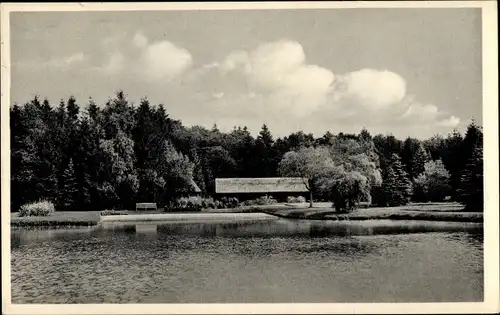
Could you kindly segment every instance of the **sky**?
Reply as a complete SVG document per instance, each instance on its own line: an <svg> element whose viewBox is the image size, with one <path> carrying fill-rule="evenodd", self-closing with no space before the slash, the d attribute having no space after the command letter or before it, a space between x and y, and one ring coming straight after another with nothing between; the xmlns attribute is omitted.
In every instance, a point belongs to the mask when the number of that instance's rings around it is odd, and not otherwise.
<svg viewBox="0 0 500 315"><path fill-rule="evenodd" d="M90 97L102 105L119 90L123 90L131 101L137 104L145 96L153 104L164 104L169 114L187 125L217 126L223 131L230 131L235 126L247 126L255 135L265 122L276 137L300 130L320 136L326 132L357 132L366 127L372 134L391 133L398 137L427 138L437 133L446 134L456 128L462 131L472 118L482 124L481 9L372 9L360 9L180 11L77 12L11 12L11 103L24 103L37 94L56 105L73 94L81 106L86 106Z"/></svg>

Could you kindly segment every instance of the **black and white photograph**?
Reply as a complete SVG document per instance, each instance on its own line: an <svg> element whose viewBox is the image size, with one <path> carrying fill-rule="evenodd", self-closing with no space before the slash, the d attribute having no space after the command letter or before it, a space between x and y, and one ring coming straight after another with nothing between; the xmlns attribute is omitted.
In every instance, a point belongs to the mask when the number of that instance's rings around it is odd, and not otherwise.
<svg viewBox="0 0 500 315"><path fill-rule="evenodd" d="M414 305L398 312L421 313L420 305L429 305L427 311L443 312L445 304L455 312L499 311L498 270L498 106L497 55L496 1L421 2L362 3L355 2L265 3L107 4L2 4L2 289L2 311L6 314L56 314L152 313L152 306L166 313L217 313L215 305L226 305L225 313L253 312L252 304L273 305L274 309L259 308L262 313L314 312L307 305L324 306L321 312L354 312L357 305L372 305L356 312L377 312L377 305ZM182 309L189 305L200 305L197 311Z"/></svg>

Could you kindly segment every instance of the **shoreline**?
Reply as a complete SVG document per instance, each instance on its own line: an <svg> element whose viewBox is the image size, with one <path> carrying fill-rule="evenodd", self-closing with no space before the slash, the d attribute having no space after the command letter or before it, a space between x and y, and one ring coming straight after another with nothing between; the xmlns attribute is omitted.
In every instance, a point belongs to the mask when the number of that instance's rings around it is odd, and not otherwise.
<svg viewBox="0 0 500 315"><path fill-rule="evenodd" d="M183 222L212 222L218 220L230 221L251 220L265 220L281 218L295 220L359 221L372 220L410 220L433 221L464 222L483 223L483 212L464 212L459 205L451 203L443 203L439 204L412 204L400 207L370 208L357 209L349 213L341 214L326 205L309 208L304 205L281 204L264 206L255 206L231 209L207 209L197 212L188 211L184 212L170 212L154 213L130 211L119 211L115 214L101 216L101 211L61 211L45 217L19 217L17 213L11 213L11 227L74 227L95 226L102 222L147 222L160 221Z"/></svg>
<svg viewBox="0 0 500 315"><path fill-rule="evenodd" d="M462 222L483 223L483 213L475 212L447 212L415 211L408 211L380 213L367 214L365 213L351 213L339 214L328 211L317 213L307 213L307 211L299 211L284 213L284 211L267 212L268 213L284 219L306 220L318 220L341 221L354 221L377 220L392 220L396 221L401 220L441 221L450 222Z"/></svg>

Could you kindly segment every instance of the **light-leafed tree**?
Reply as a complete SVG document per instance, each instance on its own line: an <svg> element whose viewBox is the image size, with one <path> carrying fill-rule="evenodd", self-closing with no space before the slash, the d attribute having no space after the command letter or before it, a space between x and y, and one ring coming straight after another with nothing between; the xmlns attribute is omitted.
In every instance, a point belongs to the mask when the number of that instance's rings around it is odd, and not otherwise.
<svg viewBox="0 0 500 315"><path fill-rule="evenodd" d="M335 165L327 148L322 148L304 147L296 151L290 151L285 154L279 165L279 172L282 176L295 177L299 177L303 179L303 182L309 192L309 206L313 208L313 192L319 181L332 174Z"/></svg>
<svg viewBox="0 0 500 315"><path fill-rule="evenodd" d="M442 201L451 193L450 179L450 175L441 160L427 162L424 166L424 171L414 180L414 196L416 201Z"/></svg>

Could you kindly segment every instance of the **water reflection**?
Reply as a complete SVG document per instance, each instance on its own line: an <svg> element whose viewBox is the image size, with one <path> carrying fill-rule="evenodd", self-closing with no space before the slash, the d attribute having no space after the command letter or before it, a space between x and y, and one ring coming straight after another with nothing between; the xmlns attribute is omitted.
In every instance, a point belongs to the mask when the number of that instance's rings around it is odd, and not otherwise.
<svg viewBox="0 0 500 315"><path fill-rule="evenodd" d="M166 235L194 235L204 237L236 237L243 238L266 237L301 237L305 236L313 238L382 235L433 232L467 232L465 241L469 242L473 245L482 244L483 240L482 232L484 227L479 223L412 221L375 220L371 221L326 221L292 220L281 219L267 221L259 220L255 221L192 223L180 222L176 223L152 222L141 223L127 222L106 222L94 227L76 228L64 228L52 229L48 228L32 229L17 228L12 230L11 241L12 248L18 248L24 241L79 240L83 237L105 238L116 233L123 233L129 237L156 238Z"/></svg>
<svg viewBox="0 0 500 315"><path fill-rule="evenodd" d="M271 221L188 223L108 222L97 227L64 229L13 229L11 238L12 250L12 298L14 303L206 303L333 302L400 302L481 301L483 292L483 245L482 225L465 223L408 221L302 221L280 219Z"/></svg>
<svg viewBox="0 0 500 315"><path fill-rule="evenodd" d="M449 232L466 231L479 234L482 230L482 224L477 223L411 221L374 220L370 221L325 221L291 220L284 220L270 221L255 221L224 223L162 223L136 224L132 222L120 223L108 222L100 228L117 232L152 234L156 233L174 235L197 235L206 237L223 236L241 237L290 236L306 236L313 237L376 235L432 232Z"/></svg>

